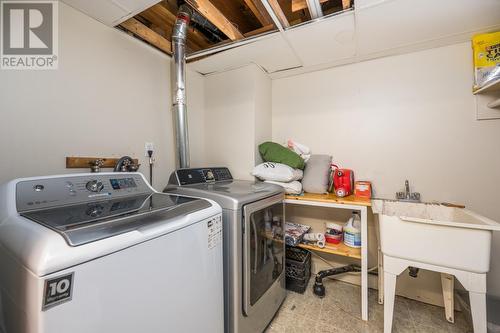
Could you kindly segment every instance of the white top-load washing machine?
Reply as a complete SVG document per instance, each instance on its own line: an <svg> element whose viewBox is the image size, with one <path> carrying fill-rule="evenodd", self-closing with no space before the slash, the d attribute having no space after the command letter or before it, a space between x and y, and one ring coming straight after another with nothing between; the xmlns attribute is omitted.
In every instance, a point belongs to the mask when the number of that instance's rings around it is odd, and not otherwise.
<svg viewBox="0 0 500 333"><path fill-rule="evenodd" d="M223 275L221 207L213 201L159 193L153 190L140 173L100 173L96 174L78 174L13 180L0 188L0 333L125 333L204 332L219 333L223 331Z"/></svg>
<svg viewBox="0 0 500 333"><path fill-rule="evenodd" d="M190 169L179 169L172 174L167 187L164 192L212 199L221 205L223 209L225 309L225 333L262 333L278 310L286 296L284 266L285 261L284 240L284 191L282 187L267 183L233 179L228 168L194 168Z"/></svg>

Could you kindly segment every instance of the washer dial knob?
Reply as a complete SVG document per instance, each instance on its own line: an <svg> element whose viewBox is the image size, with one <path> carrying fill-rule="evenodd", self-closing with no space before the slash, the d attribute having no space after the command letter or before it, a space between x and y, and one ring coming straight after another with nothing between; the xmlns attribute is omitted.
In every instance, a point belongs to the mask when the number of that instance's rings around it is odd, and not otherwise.
<svg viewBox="0 0 500 333"><path fill-rule="evenodd" d="M88 191L97 193L101 191L102 190L104 186L103 183L97 180L92 180L88 182L87 181L86 188Z"/></svg>

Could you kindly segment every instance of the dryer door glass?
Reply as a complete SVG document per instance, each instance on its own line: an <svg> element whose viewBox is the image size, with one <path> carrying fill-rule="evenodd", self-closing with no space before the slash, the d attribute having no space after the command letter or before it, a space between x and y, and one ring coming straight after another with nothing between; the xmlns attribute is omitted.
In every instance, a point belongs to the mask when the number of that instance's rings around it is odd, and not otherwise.
<svg viewBox="0 0 500 333"><path fill-rule="evenodd" d="M274 284L283 273L284 267L284 209L283 202L280 200L263 206L254 204L245 206L244 210L245 214L245 242L244 261L245 265L244 284L244 306L247 316L251 313L252 309L269 288Z"/></svg>

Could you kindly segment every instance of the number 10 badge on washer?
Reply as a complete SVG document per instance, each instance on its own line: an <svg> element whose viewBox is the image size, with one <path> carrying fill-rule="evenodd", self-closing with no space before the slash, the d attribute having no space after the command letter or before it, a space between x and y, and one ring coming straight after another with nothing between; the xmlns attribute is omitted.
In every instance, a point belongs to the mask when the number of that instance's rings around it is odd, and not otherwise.
<svg viewBox="0 0 500 333"><path fill-rule="evenodd" d="M45 283L43 301L42 310L46 310L52 307L63 303L71 300L72 296L72 292L74 272L69 274L63 275L58 277L45 280Z"/></svg>

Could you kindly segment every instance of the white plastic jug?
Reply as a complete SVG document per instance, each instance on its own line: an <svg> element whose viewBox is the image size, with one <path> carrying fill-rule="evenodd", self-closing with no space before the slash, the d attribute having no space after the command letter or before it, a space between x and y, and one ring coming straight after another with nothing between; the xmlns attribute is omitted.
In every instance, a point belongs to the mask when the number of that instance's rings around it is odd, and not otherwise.
<svg viewBox="0 0 500 333"><path fill-rule="evenodd" d="M348 221L344 229L344 244L350 247L357 248L361 248L361 220L358 212L353 212L352 217Z"/></svg>

